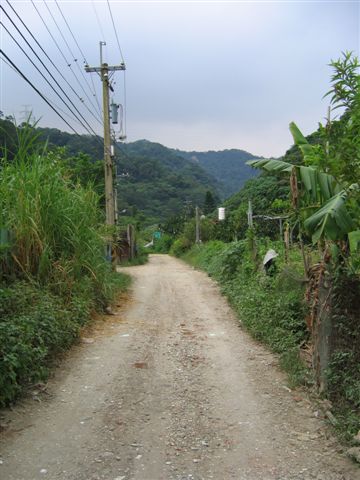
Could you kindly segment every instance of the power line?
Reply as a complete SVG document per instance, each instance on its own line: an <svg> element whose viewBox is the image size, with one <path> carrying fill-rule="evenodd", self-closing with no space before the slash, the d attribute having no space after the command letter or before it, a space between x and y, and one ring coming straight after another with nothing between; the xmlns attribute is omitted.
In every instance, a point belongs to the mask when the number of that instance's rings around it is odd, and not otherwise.
<svg viewBox="0 0 360 480"><path fill-rule="evenodd" d="M119 49L122 62L122 63L126 63L124 62L124 58L122 52L122 51L119 40L112 13L110 5L109 0L107 0L107 3L109 11L111 18L114 31L116 37L117 43Z"/></svg>
<svg viewBox="0 0 360 480"><path fill-rule="evenodd" d="M5 11L1 5L0 8L5 14L17 31L21 36L33 53L37 58L57 85L76 111L83 120L87 126L87 127L83 124L66 103L59 94L50 83L39 69L30 58L11 34L5 26L1 23L11 37L14 41L27 57L30 61L40 73L50 86L55 92L71 112L79 121L82 125L88 132L92 131L95 136L96 134L90 125L85 118L77 108L70 98L63 89L56 79L49 70L21 32L6 11Z"/></svg>
<svg viewBox="0 0 360 480"><path fill-rule="evenodd" d="M18 72L8 61L3 58L0 60L3 62L16 73L18 74Z"/></svg>
<svg viewBox="0 0 360 480"><path fill-rule="evenodd" d="M92 75L90 73L90 78L94 92L95 92L95 98L98 108L98 109L101 115L101 108L98 96L97 96L95 87Z"/></svg>
<svg viewBox="0 0 360 480"><path fill-rule="evenodd" d="M59 5L57 0L55 0L55 2L60 13L71 35L81 54L85 63L87 64L88 63L86 60L85 55L82 50L75 37L64 15Z"/></svg>
<svg viewBox="0 0 360 480"><path fill-rule="evenodd" d="M86 65L89 63L86 59L85 55L80 46L78 41L77 41L73 32L62 10L61 9L59 4L57 0L55 0L56 5L73 39L83 59L84 64ZM99 100L96 94L96 92L94 84L92 77L91 76L91 81L93 89L91 90L90 86L85 76L83 71L81 69L81 73L88 87L96 101L100 115L101 115L101 110ZM78 68L80 68L78 64L77 63Z"/></svg>
<svg viewBox="0 0 360 480"><path fill-rule="evenodd" d="M23 53L44 79L55 93L60 99L72 114L75 118L83 127L90 134L90 130L86 127L84 123L83 124L65 101L53 86L30 57L13 36L7 28L1 21L0 24L5 30L12 39ZM55 80L56 84L57 83L53 76L52 78ZM89 128L91 129L90 125L88 123ZM87 123L85 119L83 120Z"/></svg>
<svg viewBox="0 0 360 480"><path fill-rule="evenodd" d="M102 40L105 41L107 41L106 40L102 26L100 19L98 15L94 1L95 0L92 0L92 6L97 20L101 35L102 35Z"/></svg>
<svg viewBox="0 0 360 480"><path fill-rule="evenodd" d="M54 102L45 96L40 94L42 97L49 105L55 111L57 110L59 111L69 118L73 120L73 118L65 111L61 108ZM3 62L17 74L22 78L24 78L22 73L16 68L14 64L9 64L10 58L9 61L8 61L3 58L0 58L1 61ZM102 147L103 145L101 141L97 135L96 134L95 139ZM77 132L65 121L67 124L77 136L82 136ZM56 107L56 110L54 108L52 107ZM60 118L64 119L60 116ZM4 55L4 52L0 52L3 53ZM31 83L30 84L32 87ZM36 92L39 93L41 92Z"/></svg>
<svg viewBox="0 0 360 480"><path fill-rule="evenodd" d="M93 94L86 78L83 71L80 67L78 63L77 59L73 53L63 33L49 7L45 0L42 1L45 5L51 17L65 44L69 51L71 56L77 67L90 92L92 96ZM83 89L84 93L88 100L91 105L96 109L95 105L92 102L92 101L85 90L86 89Z"/></svg>
<svg viewBox="0 0 360 480"><path fill-rule="evenodd" d="M46 2L46 0L43 0L43 2L49 13L63 40L70 53L71 56L74 62L77 62L77 59L71 49L67 41L55 18Z"/></svg>
<svg viewBox="0 0 360 480"><path fill-rule="evenodd" d="M62 51L62 50L58 43L54 37L41 14L35 4L33 0L30 1L38 14L43 24L47 30L52 39L64 60L67 65L75 78L80 87L83 91L86 97L89 98L84 88L79 79L75 73L72 68L71 63L70 64ZM102 125L102 121L86 106L88 110L97 121ZM80 100L86 105L84 99L83 100L80 96ZM92 102L90 101L91 105L93 106Z"/></svg>
<svg viewBox="0 0 360 480"><path fill-rule="evenodd" d="M66 83L72 91L77 97L92 116L102 125L102 123L94 114L89 108L81 97L76 91L57 66L38 41L32 33L8 0L6 0L8 4L20 21L32 38L36 43L48 60L50 62L57 72ZM60 47L58 47L61 53L62 53ZM53 39L56 44L56 41L53 37ZM65 61L67 62L66 58L64 57ZM52 35L50 31L48 32Z"/></svg>
<svg viewBox="0 0 360 480"><path fill-rule="evenodd" d="M50 107L65 123L77 136L81 136L78 133L67 121L56 109L46 98L32 83L26 76L11 60L5 53L1 48L0 52L6 60L17 73L32 87L35 91Z"/></svg>
<svg viewBox="0 0 360 480"><path fill-rule="evenodd" d="M107 3L115 35L120 54L122 62L123 63L125 63L119 39L114 20L109 0L107 0ZM124 95L124 123L123 121L124 127L124 135L126 138L126 72L124 71L123 83Z"/></svg>
<svg viewBox="0 0 360 480"><path fill-rule="evenodd" d="M81 55L82 55L84 64L88 64L88 62L86 59L85 55L82 50L70 26L64 14L63 13L57 0L55 0L55 2L64 21L76 45ZM96 91L92 76L90 76L91 81L92 85L93 97L95 98L98 108L100 114L101 116L101 109L98 97L96 93Z"/></svg>

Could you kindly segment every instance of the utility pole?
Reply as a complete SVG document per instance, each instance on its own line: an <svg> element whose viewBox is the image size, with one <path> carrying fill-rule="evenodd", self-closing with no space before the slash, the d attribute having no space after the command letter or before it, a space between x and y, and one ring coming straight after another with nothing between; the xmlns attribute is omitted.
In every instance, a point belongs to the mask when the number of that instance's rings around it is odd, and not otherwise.
<svg viewBox="0 0 360 480"><path fill-rule="evenodd" d="M21 122L23 123L27 122L31 123L32 119L32 105L26 104L27 105L22 105L24 109L21 112L20 110L21 118Z"/></svg>
<svg viewBox="0 0 360 480"><path fill-rule="evenodd" d="M247 213L248 219L248 227L251 228L253 227L253 216L252 203L250 199L248 202L248 209Z"/></svg>
<svg viewBox="0 0 360 480"><path fill-rule="evenodd" d="M100 43L100 67L95 67L85 66L85 71L89 73L95 72L100 74L103 88L103 116L104 138L104 161L105 183L105 198L106 220L106 225L115 225L115 208L113 174L113 162L111 148L110 119L109 94L109 89L113 90L109 80L109 73L126 69L125 64L121 63L120 65L110 66L106 63L103 62L102 48L107 43L102 41ZM111 245L110 243L108 255L111 259Z"/></svg>
<svg viewBox="0 0 360 480"><path fill-rule="evenodd" d="M196 229L196 240L195 240L197 244L200 243L201 239L200 238L200 221L199 208L200 207L196 206L195 211Z"/></svg>

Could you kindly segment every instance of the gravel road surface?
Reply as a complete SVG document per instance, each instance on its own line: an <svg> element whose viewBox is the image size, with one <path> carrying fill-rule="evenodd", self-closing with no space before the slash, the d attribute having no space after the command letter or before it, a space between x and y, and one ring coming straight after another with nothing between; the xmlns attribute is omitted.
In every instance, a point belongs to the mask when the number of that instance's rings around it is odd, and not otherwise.
<svg viewBox="0 0 360 480"><path fill-rule="evenodd" d="M34 389L31 397L19 403L12 411L1 411L0 480L168 480L232 479L247 480L360 480L360 469L343 455L341 449L315 407L302 392L293 392L287 387L284 375L279 371L276 358L255 342L245 333L213 281L204 274L169 256L153 255L147 265L125 269L134 279L130 299L111 316L100 318L63 360L44 391Z"/></svg>

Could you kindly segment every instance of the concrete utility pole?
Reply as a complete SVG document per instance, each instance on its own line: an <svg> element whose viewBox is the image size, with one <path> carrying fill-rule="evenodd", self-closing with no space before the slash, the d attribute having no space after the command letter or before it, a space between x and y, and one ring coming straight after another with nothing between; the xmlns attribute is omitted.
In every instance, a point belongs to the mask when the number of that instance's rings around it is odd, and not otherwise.
<svg viewBox="0 0 360 480"><path fill-rule="evenodd" d="M105 194L106 216L106 225L115 225L115 203L113 177L113 162L111 152L110 118L109 95L109 89L113 90L109 81L109 72L113 72L126 69L125 64L121 63L120 65L110 66L106 63L103 63L102 52L102 47L107 43L102 41L100 44L100 67L95 67L85 66L85 70L89 73L93 72L100 73L100 75L103 87L103 115L104 137L104 159L105 181Z"/></svg>
<svg viewBox="0 0 360 480"><path fill-rule="evenodd" d="M197 244L200 243L201 239L200 238L200 221L199 208L197 205L195 209L196 228L196 240L195 240Z"/></svg>
<svg viewBox="0 0 360 480"><path fill-rule="evenodd" d="M247 213L248 219L248 227L251 228L253 227L253 216L252 203L250 199L248 202L248 209Z"/></svg>

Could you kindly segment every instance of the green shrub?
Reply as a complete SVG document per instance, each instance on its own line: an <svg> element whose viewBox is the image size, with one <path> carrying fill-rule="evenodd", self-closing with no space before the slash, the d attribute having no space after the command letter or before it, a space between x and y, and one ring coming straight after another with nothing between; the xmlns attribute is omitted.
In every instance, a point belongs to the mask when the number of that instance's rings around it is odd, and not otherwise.
<svg viewBox="0 0 360 480"><path fill-rule="evenodd" d="M154 239L154 245L152 249L153 253L165 253L163 254L169 253L169 252L174 241L174 237L170 235L166 234L162 234L161 238L157 239Z"/></svg>
<svg viewBox="0 0 360 480"><path fill-rule="evenodd" d="M80 328L87 321L89 314L89 305L86 299L76 296L65 306L62 298L53 294L43 286L22 282L17 282L12 285L0 287L0 403L3 406L16 397L26 385L45 379L48 372L49 360L52 356L68 347L77 336Z"/></svg>
<svg viewBox="0 0 360 480"><path fill-rule="evenodd" d="M191 242L185 238L181 237L176 240L173 243L169 253L177 257L179 257L185 253L191 246Z"/></svg>

